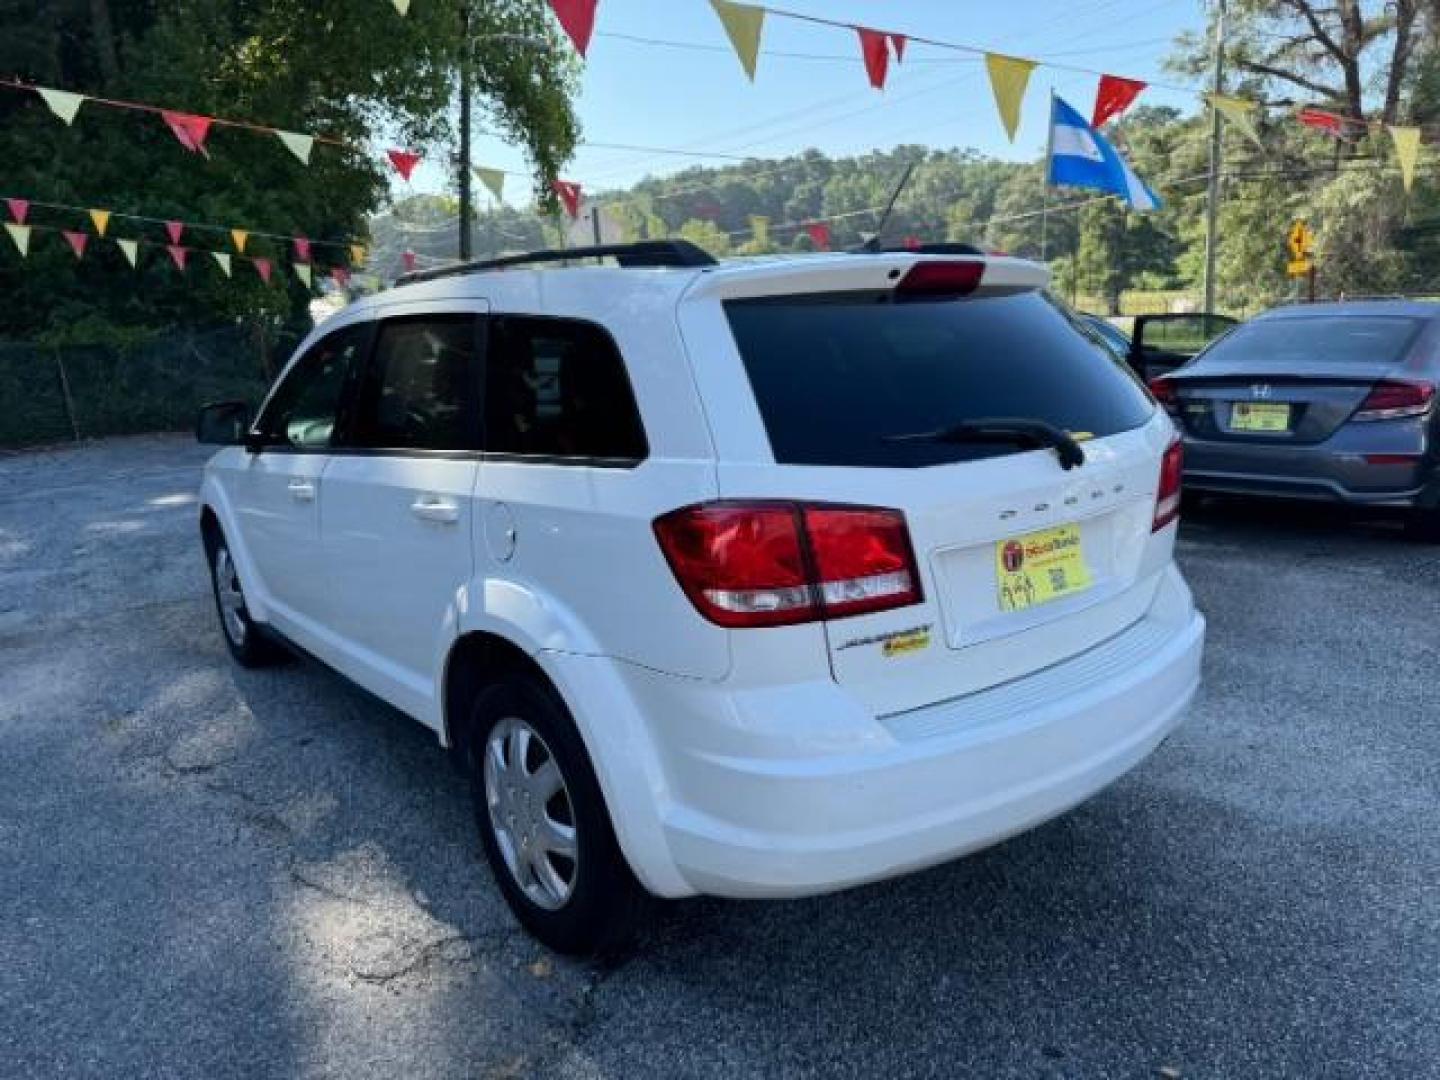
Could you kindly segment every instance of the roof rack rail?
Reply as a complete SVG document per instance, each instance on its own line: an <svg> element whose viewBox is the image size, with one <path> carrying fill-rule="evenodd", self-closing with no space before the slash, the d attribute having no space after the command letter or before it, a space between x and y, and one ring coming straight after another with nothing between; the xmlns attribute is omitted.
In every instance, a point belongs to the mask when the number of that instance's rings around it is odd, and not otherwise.
<svg viewBox="0 0 1440 1080"><path fill-rule="evenodd" d="M701 267L717 265L716 260L697 245L682 239L668 239L561 249L549 249L485 260L473 261L408 273L397 279L397 286L502 268L548 263L560 263L591 258L613 257L621 267Z"/></svg>

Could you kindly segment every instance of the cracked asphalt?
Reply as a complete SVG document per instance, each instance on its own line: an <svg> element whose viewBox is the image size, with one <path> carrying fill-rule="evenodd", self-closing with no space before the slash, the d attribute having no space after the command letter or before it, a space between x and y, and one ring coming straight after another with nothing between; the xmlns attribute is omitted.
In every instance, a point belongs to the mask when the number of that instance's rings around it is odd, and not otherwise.
<svg viewBox="0 0 1440 1080"><path fill-rule="evenodd" d="M553 958L516 928L486 874L464 785L427 732L310 661L249 673L230 665L213 614L194 521L202 448L168 435L0 457L0 1077L487 1077L554 1076L1401 1077L1440 1076L1440 549L1406 543L1391 522L1227 503L1185 522L1180 559L1212 624L1205 688L1188 722L1147 764L1074 813L989 851L914 877L825 898L788 902L693 901L664 906L634 956L609 968Z"/></svg>

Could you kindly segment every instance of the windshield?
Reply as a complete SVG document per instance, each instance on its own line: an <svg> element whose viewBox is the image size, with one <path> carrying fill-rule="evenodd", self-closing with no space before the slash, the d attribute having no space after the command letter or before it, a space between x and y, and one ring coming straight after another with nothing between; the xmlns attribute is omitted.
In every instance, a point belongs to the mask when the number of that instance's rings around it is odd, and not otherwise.
<svg viewBox="0 0 1440 1080"><path fill-rule="evenodd" d="M1080 334L1061 312L1038 293L941 301L902 301L887 292L774 297L731 301L725 305L778 464L916 467L1015 453L1026 448L1002 441L975 444L893 440L895 435L940 431L969 420L1001 418L1038 419L1075 434L1103 437L1140 426L1152 415L1153 405L1125 368Z"/></svg>
<svg viewBox="0 0 1440 1080"><path fill-rule="evenodd" d="M1249 364L1261 359L1269 366L1283 367L1316 364L1369 364L1379 367L1388 366L1400 360L1422 325L1419 319L1396 316L1333 316L1260 320L1240 327L1218 342L1200 360L1204 367Z"/></svg>

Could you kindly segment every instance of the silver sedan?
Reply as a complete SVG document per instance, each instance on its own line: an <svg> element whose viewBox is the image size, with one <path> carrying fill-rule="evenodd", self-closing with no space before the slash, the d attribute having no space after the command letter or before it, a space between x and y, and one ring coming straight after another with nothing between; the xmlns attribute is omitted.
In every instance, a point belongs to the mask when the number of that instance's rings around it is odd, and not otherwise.
<svg viewBox="0 0 1440 1080"><path fill-rule="evenodd" d="M1309 304L1277 308L1231 331L1183 367L1151 381L1152 392L1173 416L1184 437L1186 491L1248 494L1397 508L1406 512L1411 528L1428 539L1440 540L1440 423L1437 419L1436 390L1440 382L1440 302L1366 301Z"/></svg>

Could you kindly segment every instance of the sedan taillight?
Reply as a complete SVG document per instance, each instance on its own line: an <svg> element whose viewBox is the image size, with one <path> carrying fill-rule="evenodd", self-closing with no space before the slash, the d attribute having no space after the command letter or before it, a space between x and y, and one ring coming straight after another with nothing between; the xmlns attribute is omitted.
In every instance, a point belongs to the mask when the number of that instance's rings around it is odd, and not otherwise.
<svg viewBox="0 0 1440 1080"><path fill-rule="evenodd" d="M1179 410L1179 404L1174 382L1165 376L1158 376L1148 381L1148 388L1158 403L1171 415L1177 415Z"/></svg>
<svg viewBox="0 0 1440 1080"><path fill-rule="evenodd" d="M1170 444L1162 458L1157 496L1152 527L1152 532L1161 530L1179 517L1182 498L1183 444L1177 439Z"/></svg>
<svg viewBox="0 0 1440 1080"><path fill-rule="evenodd" d="M1435 399L1436 387L1433 383L1418 381L1382 380L1377 382L1352 418L1357 421L1371 421L1408 418L1422 416L1429 412Z"/></svg>
<svg viewBox="0 0 1440 1080"><path fill-rule="evenodd" d="M662 516L654 524L657 539L683 591L705 618L727 628L779 626L879 611L918 603L921 599L918 571L903 513L888 509L774 501L721 501L687 507Z"/></svg>

